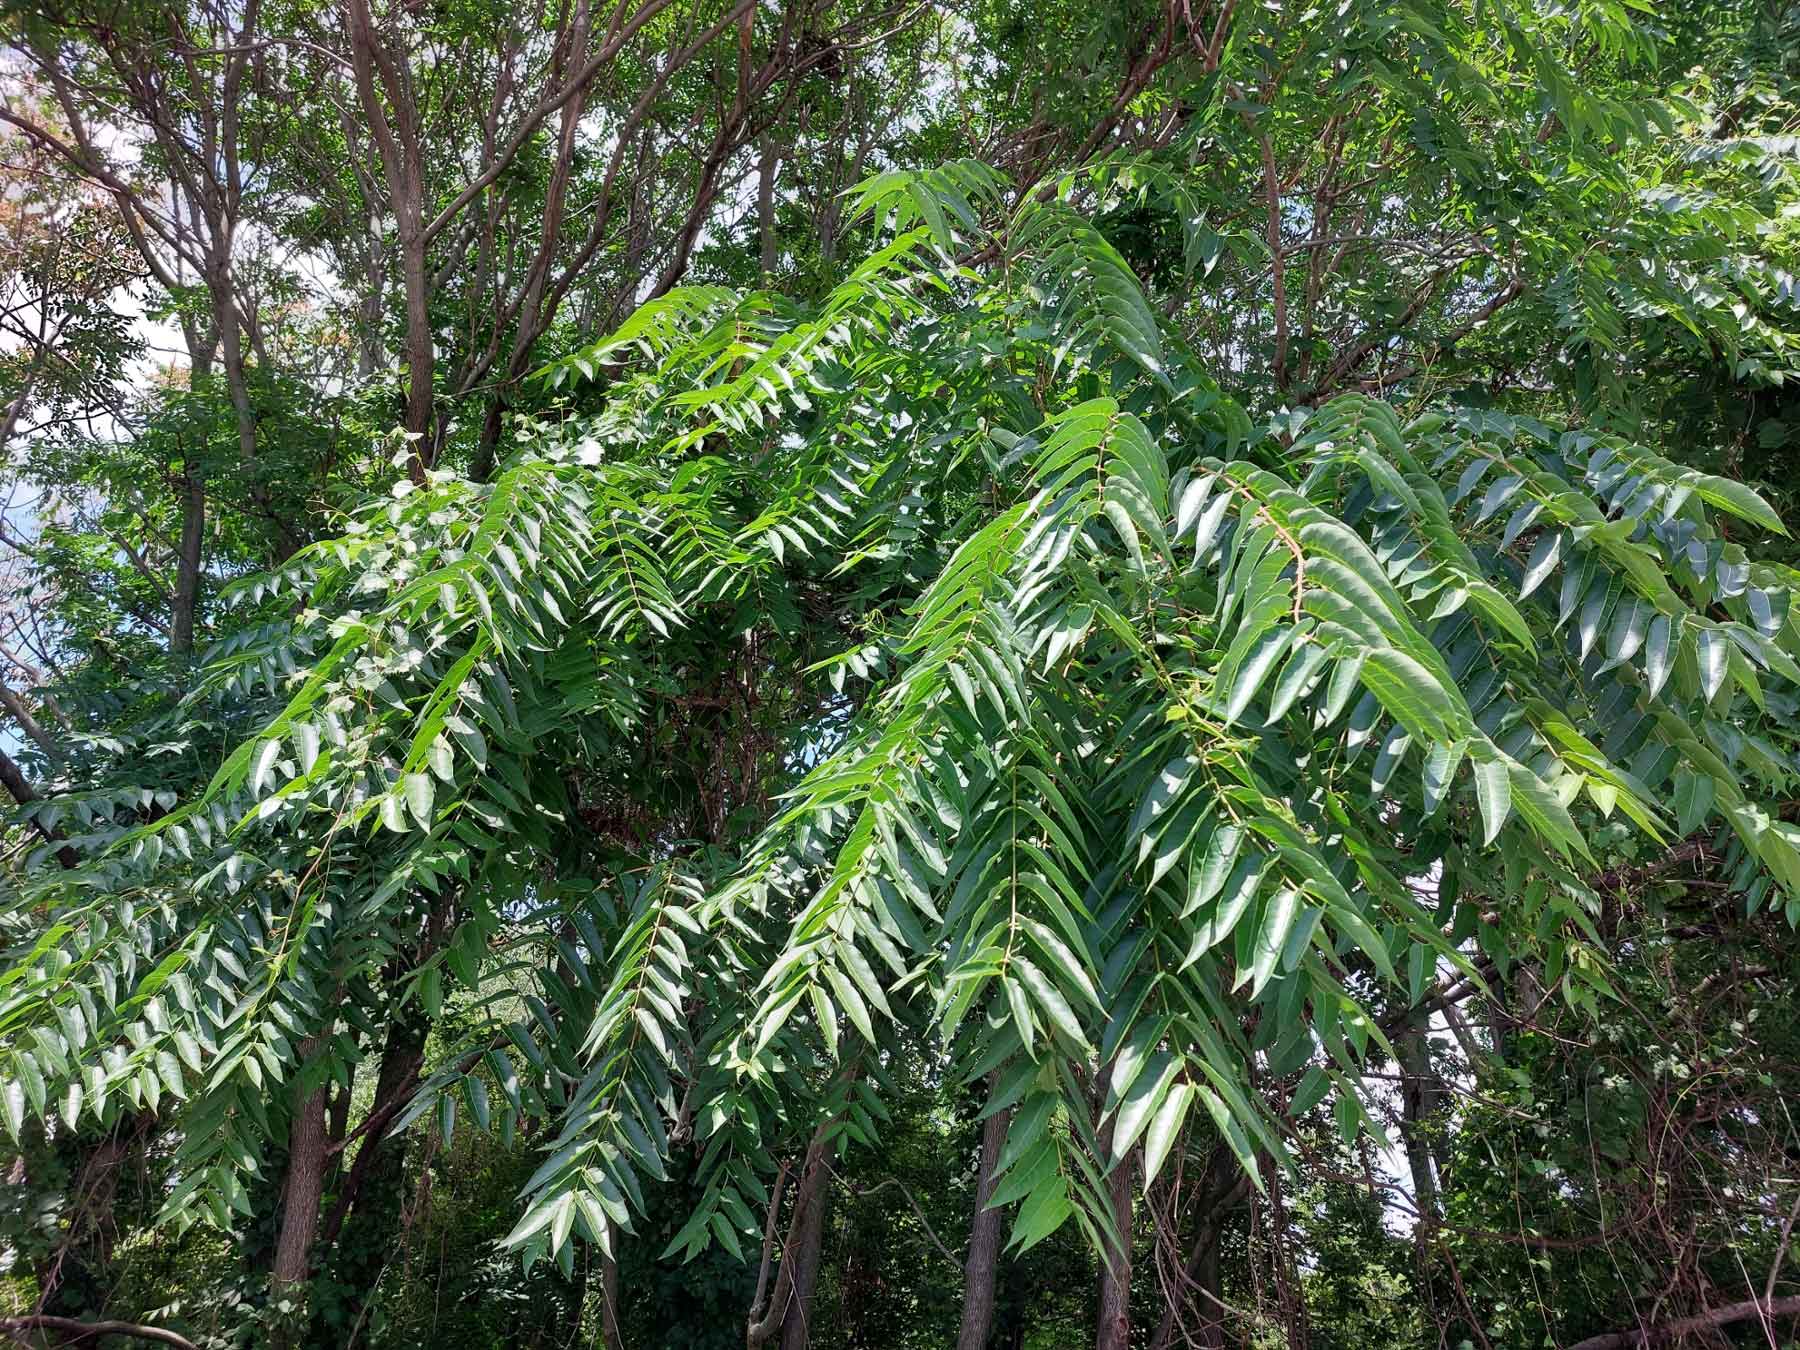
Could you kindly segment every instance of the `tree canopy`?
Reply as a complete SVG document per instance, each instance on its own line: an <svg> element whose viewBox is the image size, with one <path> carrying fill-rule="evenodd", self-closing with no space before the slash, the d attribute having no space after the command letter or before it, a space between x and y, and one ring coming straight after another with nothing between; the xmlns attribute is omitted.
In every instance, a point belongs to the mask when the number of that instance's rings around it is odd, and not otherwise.
<svg viewBox="0 0 1800 1350"><path fill-rule="evenodd" d="M1800 322L1800 12L1784 5L1345 0L1329 12L1272 4L644 0L599 6L81 0L9 11L0 311L8 569L0 775L12 799L0 872L0 1116L8 1141L3 1329L30 1346L130 1337L178 1345L914 1345L1773 1346L1800 1327L1794 982L1800 914L1800 577L1789 533Z"/></svg>

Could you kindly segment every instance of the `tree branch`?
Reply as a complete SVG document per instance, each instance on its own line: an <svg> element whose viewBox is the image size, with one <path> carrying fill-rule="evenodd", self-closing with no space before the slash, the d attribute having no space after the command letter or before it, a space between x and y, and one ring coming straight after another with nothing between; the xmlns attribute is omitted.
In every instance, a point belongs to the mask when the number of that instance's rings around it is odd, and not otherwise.
<svg viewBox="0 0 1800 1350"><path fill-rule="evenodd" d="M1748 1300L1719 1307L1688 1317L1648 1327L1596 1335L1571 1345L1567 1350L1632 1350L1675 1340L1692 1332L1704 1331L1748 1319L1800 1316L1800 1295L1774 1300L1765 1298Z"/></svg>
<svg viewBox="0 0 1800 1350"><path fill-rule="evenodd" d="M28 1316L0 1318L0 1329L14 1335L30 1332L53 1331L77 1341L85 1341L104 1336L123 1336L173 1346L180 1350L200 1350L195 1344L179 1334L165 1329L118 1320L84 1322L71 1318L39 1314Z"/></svg>
<svg viewBox="0 0 1800 1350"><path fill-rule="evenodd" d="M38 794L30 787L17 763L0 749L0 782L21 808L26 807L39 799ZM64 842L61 833L46 824L34 812L29 818L33 826L48 843L62 845L55 854L64 868L73 869L79 866L79 859L72 846Z"/></svg>

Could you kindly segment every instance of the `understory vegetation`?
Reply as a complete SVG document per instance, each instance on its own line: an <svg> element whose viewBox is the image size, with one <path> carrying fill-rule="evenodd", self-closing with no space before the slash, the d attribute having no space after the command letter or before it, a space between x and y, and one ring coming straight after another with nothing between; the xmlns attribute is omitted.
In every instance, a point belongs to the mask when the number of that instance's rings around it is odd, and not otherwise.
<svg viewBox="0 0 1800 1350"><path fill-rule="evenodd" d="M0 1331L20 1345L503 1347L1407 1348L1792 1346L1800 1332L1800 556L1793 542L1800 430L1800 9L1779 0L1345 0L1326 9L1233 0L555 0L22 0L1 15L0 568Z"/></svg>

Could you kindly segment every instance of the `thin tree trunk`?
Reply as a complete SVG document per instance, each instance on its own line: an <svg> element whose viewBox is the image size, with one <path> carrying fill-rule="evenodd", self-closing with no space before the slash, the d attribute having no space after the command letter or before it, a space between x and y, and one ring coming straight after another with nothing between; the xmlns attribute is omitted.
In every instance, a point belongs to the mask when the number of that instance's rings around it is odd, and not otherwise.
<svg viewBox="0 0 1800 1350"><path fill-rule="evenodd" d="M1204 1350L1223 1350L1225 1343L1225 1326L1219 1298L1221 1287L1219 1254L1221 1233L1217 1227L1210 1229L1207 1241L1201 1251L1201 1260L1196 1271L1196 1281L1200 1294L1198 1345Z"/></svg>
<svg viewBox="0 0 1800 1350"><path fill-rule="evenodd" d="M1393 1039L1400 1082L1401 1132L1410 1175L1416 1215L1414 1225L1414 1257L1422 1330L1428 1334L1438 1323L1439 1312L1434 1281L1434 1232L1440 1218L1439 1194L1430 1134L1439 1103L1439 1092L1431 1068L1428 1042L1420 1018L1429 1014L1420 1013L1408 1021Z"/></svg>
<svg viewBox="0 0 1800 1350"><path fill-rule="evenodd" d="M991 1115L984 1124L975 1205L966 1260L962 1320L956 1350L985 1350L994 1318L996 1273L1003 1226L1003 1211L988 1204L995 1187L994 1171L1003 1146L1011 1114L1009 1108ZM990 1087L998 1073L990 1076Z"/></svg>
<svg viewBox="0 0 1800 1350"><path fill-rule="evenodd" d="M498 443L502 432L505 403L501 395L497 394L489 401L470 473L471 478L477 482L486 482L491 476L498 459Z"/></svg>
<svg viewBox="0 0 1800 1350"><path fill-rule="evenodd" d="M65 1337L68 1344L84 1343L103 1337L121 1336L148 1342L172 1346L180 1350L200 1350L192 1342L173 1331L148 1325L115 1320L87 1321L81 1319L43 1315L0 1317L0 1331L10 1335L19 1334L53 1332Z"/></svg>
<svg viewBox="0 0 1800 1350"><path fill-rule="evenodd" d="M1150 1343L1150 1350L1169 1350L1178 1343L1176 1337L1181 1336L1180 1345L1201 1347L1205 1350L1222 1350L1225 1343L1223 1315L1218 1301L1221 1287L1219 1261L1220 1245L1223 1234L1225 1210L1218 1210L1203 1218L1194 1245L1184 1266L1182 1282L1174 1297L1166 1303L1157 1330ZM1184 1325L1183 1312L1192 1307L1195 1321ZM1187 1295L1190 1288L1196 1292L1191 1300Z"/></svg>
<svg viewBox="0 0 1800 1350"><path fill-rule="evenodd" d="M1106 1181L1116 1239L1103 1258L1096 1335L1096 1350L1128 1350L1130 1339L1130 1301L1133 1204L1132 1190L1133 1154L1116 1163ZM1102 1134L1103 1150L1110 1155L1112 1130L1110 1121Z"/></svg>
<svg viewBox="0 0 1800 1350"><path fill-rule="evenodd" d="M354 1075L349 1083L341 1086L331 1095L327 1115L327 1134L329 1151L335 1152L341 1149L348 1129L348 1116L354 1085Z"/></svg>
<svg viewBox="0 0 1800 1350"><path fill-rule="evenodd" d="M365 293L359 305L357 377L359 382L368 380L382 364L381 322L386 278L381 253L379 220L371 215L365 237Z"/></svg>
<svg viewBox="0 0 1800 1350"><path fill-rule="evenodd" d="M322 1084L301 1098L290 1124L288 1158L282 1195L282 1210L271 1280L272 1295L277 1304L285 1299L296 1305L279 1319L270 1342L279 1350L298 1344L295 1337L301 1326L312 1253L320 1213L327 1148L326 1111L326 1085ZM300 1058L303 1063L317 1046L310 1042L302 1046Z"/></svg>
<svg viewBox="0 0 1800 1350"><path fill-rule="evenodd" d="M331 1277L347 1291L352 1323L360 1322L383 1272L398 1248L405 1187L405 1135L388 1135L385 1120L366 1131L348 1173L338 1182L333 1207L319 1234L318 1247L331 1252ZM373 1109L379 1113L405 1103L418 1083L428 1025L417 1005L411 1005L389 1019L377 1076ZM324 1330L315 1326L315 1341L320 1340Z"/></svg>
<svg viewBox="0 0 1800 1350"><path fill-rule="evenodd" d="M232 282L227 268L221 267L212 284L220 343L220 353L237 427L240 457L245 466L255 465L257 442L255 412L249 393L242 343L241 323L231 291Z"/></svg>
<svg viewBox="0 0 1800 1350"><path fill-rule="evenodd" d="M408 464L412 481L421 484L435 457L431 439L432 431L435 352L429 317L429 283L424 242L418 217L419 208L416 202L401 212L402 225L399 238L405 291L407 383L405 430L415 438Z"/></svg>
<svg viewBox="0 0 1800 1350"><path fill-rule="evenodd" d="M1766 1298L1747 1300L1711 1309L1693 1316L1647 1327L1602 1334L1587 1338L1570 1346L1567 1350L1638 1350L1679 1340L1689 1334L1717 1334L1718 1327L1754 1318L1767 1322L1777 1318L1800 1317L1800 1295L1775 1299Z"/></svg>
<svg viewBox="0 0 1800 1350"><path fill-rule="evenodd" d="M764 1302L769 1290L769 1277L775 1266L775 1246L781 1206L790 1169L790 1163L784 1160L780 1165L772 1188L765 1222L758 1276L746 1326L746 1344L751 1350L765 1340L778 1323L779 1310L774 1299ZM785 1270L777 1273L776 1297L785 1299Z"/></svg>
<svg viewBox="0 0 1800 1350"><path fill-rule="evenodd" d="M28 1122L26 1140L6 1180L8 1185L24 1188L31 1183L26 1158L46 1149L58 1165L47 1179L63 1200L62 1231L53 1246L33 1263L39 1290L32 1313L76 1316L103 1308L116 1280L111 1264L118 1227L115 1212L118 1186L131 1150L138 1145L153 1121L147 1113L125 1114L103 1136L71 1131L49 1137L41 1122ZM49 1327L51 1344L74 1344L79 1338L62 1328Z"/></svg>
<svg viewBox="0 0 1800 1350"><path fill-rule="evenodd" d="M795 1189L787 1236L775 1274L775 1281L766 1307L758 1306L765 1280L759 1277L756 1303L752 1307L745 1338L747 1350L754 1350L769 1340L779 1328L785 1332L790 1306L794 1300L806 1227L812 1214L820 1209L819 1193L823 1184L823 1137L827 1126L821 1125L810 1142ZM765 1238L764 1275L773 1252L772 1236L781 1194L781 1182L779 1178L772 1199L768 1233Z"/></svg>
<svg viewBox="0 0 1800 1350"><path fill-rule="evenodd" d="M779 162L779 155L773 135L764 136L759 166L757 206L760 241L760 272L765 285L773 275L777 259L774 213L775 187Z"/></svg>
<svg viewBox="0 0 1800 1350"><path fill-rule="evenodd" d="M182 525L177 560L177 578L171 610L170 648L176 655L192 652L202 568L202 553L205 517L205 493L203 480L190 468L182 478Z"/></svg>
<svg viewBox="0 0 1800 1350"><path fill-rule="evenodd" d="M1308 1350L1310 1339L1307 1322L1305 1294L1291 1246L1291 1221L1283 1190L1281 1174L1273 1158L1265 1152L1262 1162L1269 1226L1269 1253L1280 1316L1290 1350Z"/></svg>
<svg viewBox="0 0 1800 1350"><path fill-rule="evenodd" d="M433 440L435 350L429 312L431 282L427 259L428 240L424 218L423 154L419 141L419 112L403 62L381 42L367 0L349 0L346 10L351 61L361 109L381 159L395 222L405 303L404 351L408 381L404 428L414 438L407 466L412 480L422 484L436 456Z"/></svg>
<svg viewBox="0 0 1800 1350"><path fill-rule="evenodd" d="M4 448L11 439L19 420L27 406L32 390L32 379L27 379L11 402L7 406L4 416L0 418L0 448Z"/></svg>
<svg viewBox="0 0 1800 1350"><path fill-rule="evenodd" d="M1438 1216L1438 1190L1429 1138L1430 1122L1436 1111L1438 1094L1431 1072L1428 1046L1423 1028L1415 1021L1408 1024L1394 1042L1401 1078L1402 1134L1412 1180L1419 1227L1426 1231Z"/></svg>
<svg viewBox="0 0 1800 1350"><path fill-rule="evenodd" d="M623 1339L619 1324L619 1291L618 1268L616 1254L602 1253L602 1343L606 1350L622 1350ZM616 1246L620 1239L619 1229L609 1220L607 1226L608 1238L616 1253Z"/></svg>
<svg viewBox="0 0 1800 1350"><path fill-rule="evenodd" d="M796 1232L792 1239L794 1271L791 1294L782 1323L781 1350L808 1350L810 1323L821 1257L825 1214L829 1198L829 1171L826 1165L826 1150L820 1130L809 1149L798 1195L804 1198L804 1211L795 1216Z"/></svg>

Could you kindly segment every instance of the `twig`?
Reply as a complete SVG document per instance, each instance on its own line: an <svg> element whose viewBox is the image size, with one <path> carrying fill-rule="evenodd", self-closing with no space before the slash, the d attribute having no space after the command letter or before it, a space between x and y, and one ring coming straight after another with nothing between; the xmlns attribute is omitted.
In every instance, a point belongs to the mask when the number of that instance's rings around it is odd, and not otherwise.
<svg viewBox="0 0 1800 1350"><path fill-rule="evenodd" d="M21 1332L54 1331L78 1341L83 1341L105 1336L123 1336L173 1346L180 1350L200 1350L195 1344L179 1334L165 1329L118 1320L84 1322L71 1318L40 1314L30 1316L0 1318L0 1328L26 1345Z"/></svg>
<svg viewBox="0 0 1800 1350"><path fill-rule="evenodd" d="M949 1263L959 1268L963 1265L961 1259L951 1253L935 1232L930 1223L906 1186L895 1177L890 1176L873 1186L859 1191L848 1183L842 1175L833 1171L833 1175L854 1197L863 1198L873 1195L889 1186L897 1187L921 1224L931 1242Z"/></svg>
<svg viewBox="0 0 1800 1350"><path fill-rule="evenodd" d="M1800 1194L1797 1193L1795 1201L1783 1225L1776 1251L1766 1281L1762 1297L1764 1304L1772 1303L1775 1287L1790 1244L1796 1220L1800 1218Z"/></svg>
<svg viewBox="0 0 1800 1350"><path fill-rule="evenodd" d="M1692 1332L1708 1330L1754 1317L1766 1318L1800 1316L1800 1295L1779 1300L1755 1299L1722 1306L1688 1317L1648 1327L1593 1336L1571 1345L1567 1350L1632 1350L1678 1339Z"/></svg>

